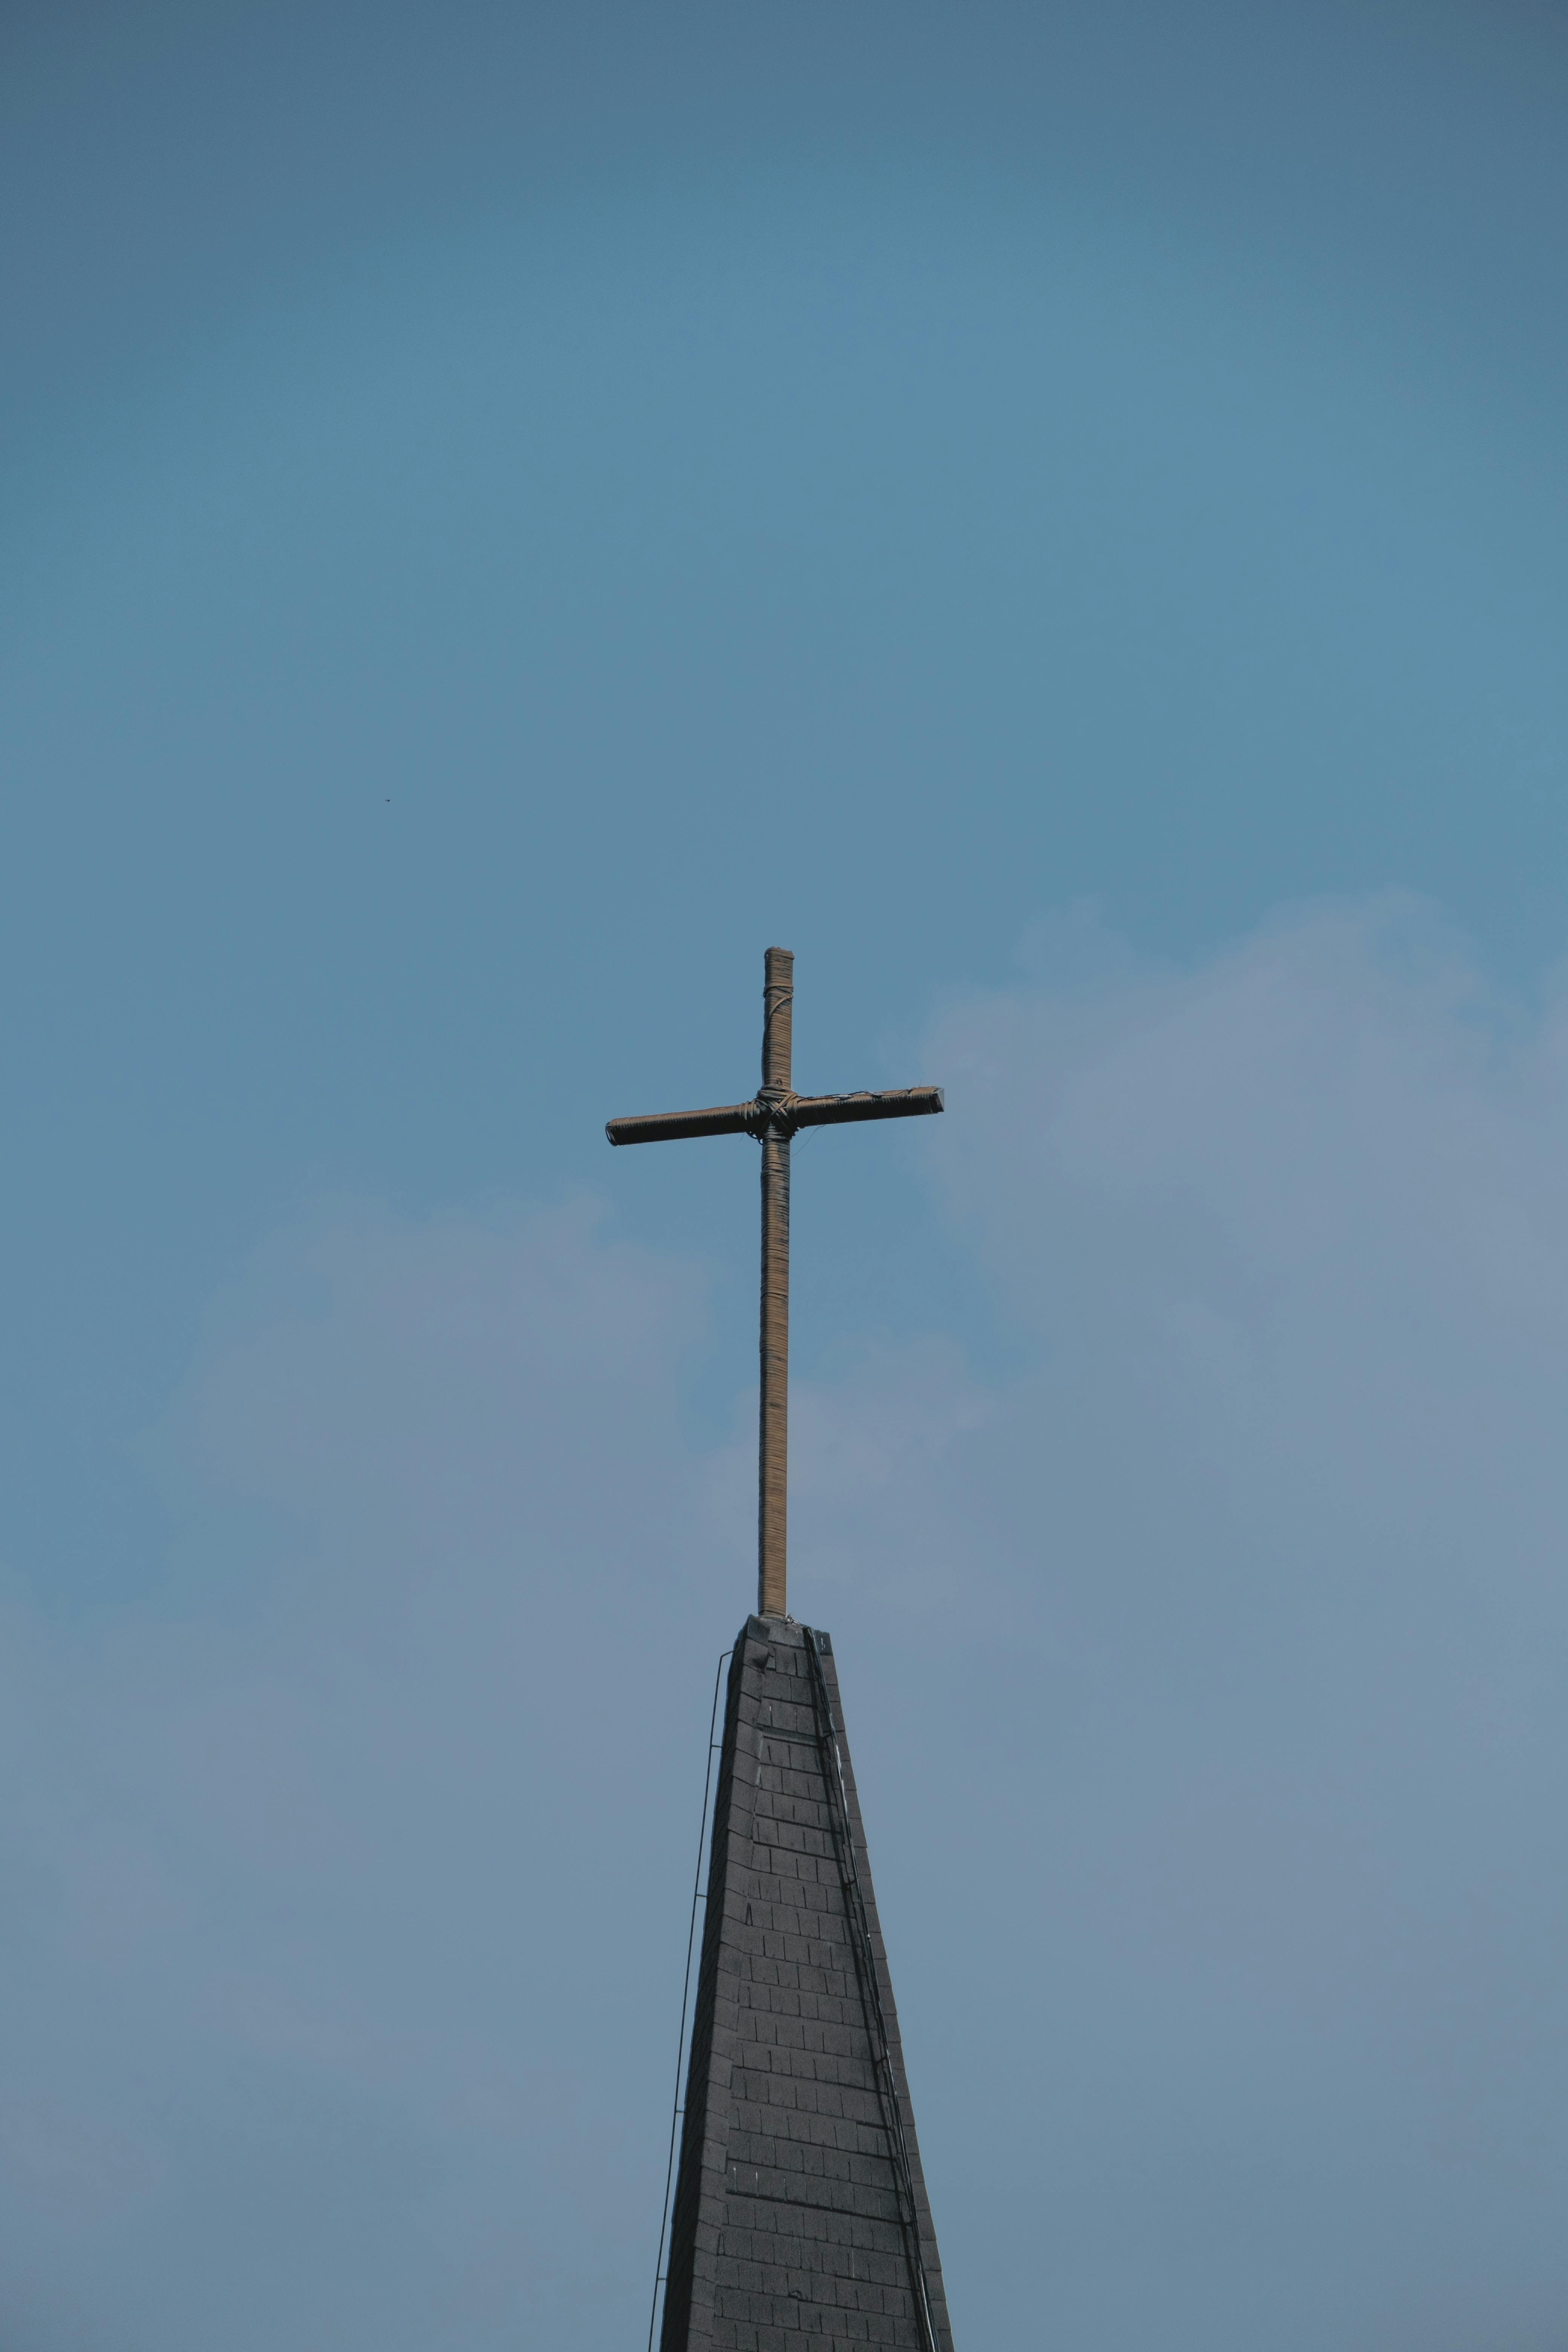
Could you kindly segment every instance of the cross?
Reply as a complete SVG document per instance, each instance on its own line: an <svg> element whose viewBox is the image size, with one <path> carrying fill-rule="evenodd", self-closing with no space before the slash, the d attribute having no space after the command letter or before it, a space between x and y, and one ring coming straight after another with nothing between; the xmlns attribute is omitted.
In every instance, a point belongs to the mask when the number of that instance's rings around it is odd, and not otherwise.
<svg viewBox="0 0 1568 2352"><path fill-rule="evenodd" d="M793 952L774 946L765 951L762 1084L754 1098L727 1107L612 1119L605 1129L612 1146L743 1132L761 1143L762 1240L760 1344L758 1613L763 1617L786 1615L786 1564L790 1150L792 1138L799 1129L942 1112L943 1092L935 1087L814 1097L796 1095L792 1084Z"/></svg>

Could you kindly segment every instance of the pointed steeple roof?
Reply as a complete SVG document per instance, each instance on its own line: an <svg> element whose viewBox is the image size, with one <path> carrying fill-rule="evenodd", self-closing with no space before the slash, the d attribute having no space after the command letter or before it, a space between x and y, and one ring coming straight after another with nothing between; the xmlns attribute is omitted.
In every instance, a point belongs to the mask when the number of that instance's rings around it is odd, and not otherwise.
<svg viewBox="0 0 1568 2352"><path fill-rule="evenodd" d="M946 2305L829 1638L786 1619L752 1616L738 1638L731 1665L660 2352L780 2352L879 2346L909 2352L952 2352Z"/></svg>

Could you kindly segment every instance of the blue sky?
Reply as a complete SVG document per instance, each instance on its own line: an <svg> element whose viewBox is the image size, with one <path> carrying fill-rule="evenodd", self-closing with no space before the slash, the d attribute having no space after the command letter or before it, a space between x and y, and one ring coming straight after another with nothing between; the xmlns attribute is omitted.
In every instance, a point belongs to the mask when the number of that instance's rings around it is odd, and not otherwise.
<svg viewBox="0 0 1568 2352"><path fill-rule="evenodd" d="M799 1153L795 1605L837 1633L956 2323L964 2341L1058 2332L1079 2346L1546 2347L1568 2340L1562 2098L1561 1365L1568 1328L1560 1003L1567 930L1565 30L1550 7L369 8L233 5L17 8L1 37L3 945L9 1187L0 1444L15 1938L0 2308L23 2347L624 2343L650 2264L686 1869L712 1661L745 1606L756 1204L749 1147L609 1156L606 1115L734 1097L754 1084L763 947L795 948L802 1084L946 1083L942 1127L823 1136Z"/></svg>

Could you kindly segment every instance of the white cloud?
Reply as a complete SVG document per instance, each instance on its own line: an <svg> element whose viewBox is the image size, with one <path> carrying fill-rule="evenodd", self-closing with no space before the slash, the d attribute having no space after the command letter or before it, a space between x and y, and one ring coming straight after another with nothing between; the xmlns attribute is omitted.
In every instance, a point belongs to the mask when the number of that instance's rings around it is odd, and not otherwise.
<svg viewBox="0 0 1568 2352"><path fill-rule="evenodd" d="M1568 2330L1568 2260L1550 2214L1568 2183L1568 1882L1563 1822L1568 1675L1568 1013L1555 1001L1528 1024L1498 1004L1428 913L1393 900L1291 915L1192 973L1136 972L1105 959L1079 983L1029 984L961 1005L940 1024L929 1059L948 1079L943 1179L1008 1305L1039 1337L1040 1365L1005 1399L973 1501L994 1520L1074 1727L1066 1744L1043 1718L1011 1770L1007 1828L1030 1853L1038 1900L1010 1903L1040 1980L1030 2076L1046 2114L1069 2015L1083 2135L1041 2168L1066 2202L1056 2250L1075 2342L1133 2342L1138 2317L1108 2306L1071 2236L1097 2177L1100 2220L1126 2200L1115 2243L1145 2293L1150 2261L1183 2283L1164 2341L1498 2343L1547 2323Z"/></svg>
<svg viewBox="0 0 1568 2352"><path fill-rule="evenodd" d="M443 2341L597 2340L647 2269L658 2149L626 2121L662 2094L693 1790L690 1727L717 1643L692 1618L703 1563L681 1549L697 1471L679 1436L675 1372L704 1307L696 1276L605 1237L587 1210L415 1224L352 1211L277 1242L231 1301L155 1448L172 1491L200 1506L172 1606L70 1637L11 1613L13 1764L3 1835L14 1890L11 2011L26 2025L0 2128L4 2257L18 2343L190 2347ZM248 1512L276 1513L259 1549Z"/></svg>

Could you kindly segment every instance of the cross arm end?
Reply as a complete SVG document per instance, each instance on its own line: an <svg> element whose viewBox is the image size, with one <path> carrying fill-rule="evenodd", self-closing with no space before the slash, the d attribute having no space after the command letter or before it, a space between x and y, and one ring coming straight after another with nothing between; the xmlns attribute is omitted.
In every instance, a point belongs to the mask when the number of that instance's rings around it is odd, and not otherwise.
<svg viewBox="0 0 1568 2352"><path fill-rule="evenodd" d="M944 1107L943 1090L938 1087L927 1086L902 1089L814 1097L796 1097L791 1108L792 1123L797 1128L942 1113Z"/></svg>
<svg viewBox="0 0 1568 2352"><path fill-rule="evenodd" d="M711 1135L752 1132L755 1118L754 1102L677 1113L641 1115L613 1119L606 1123L605 1134L612 1146L704 1137Z"/></svg>

